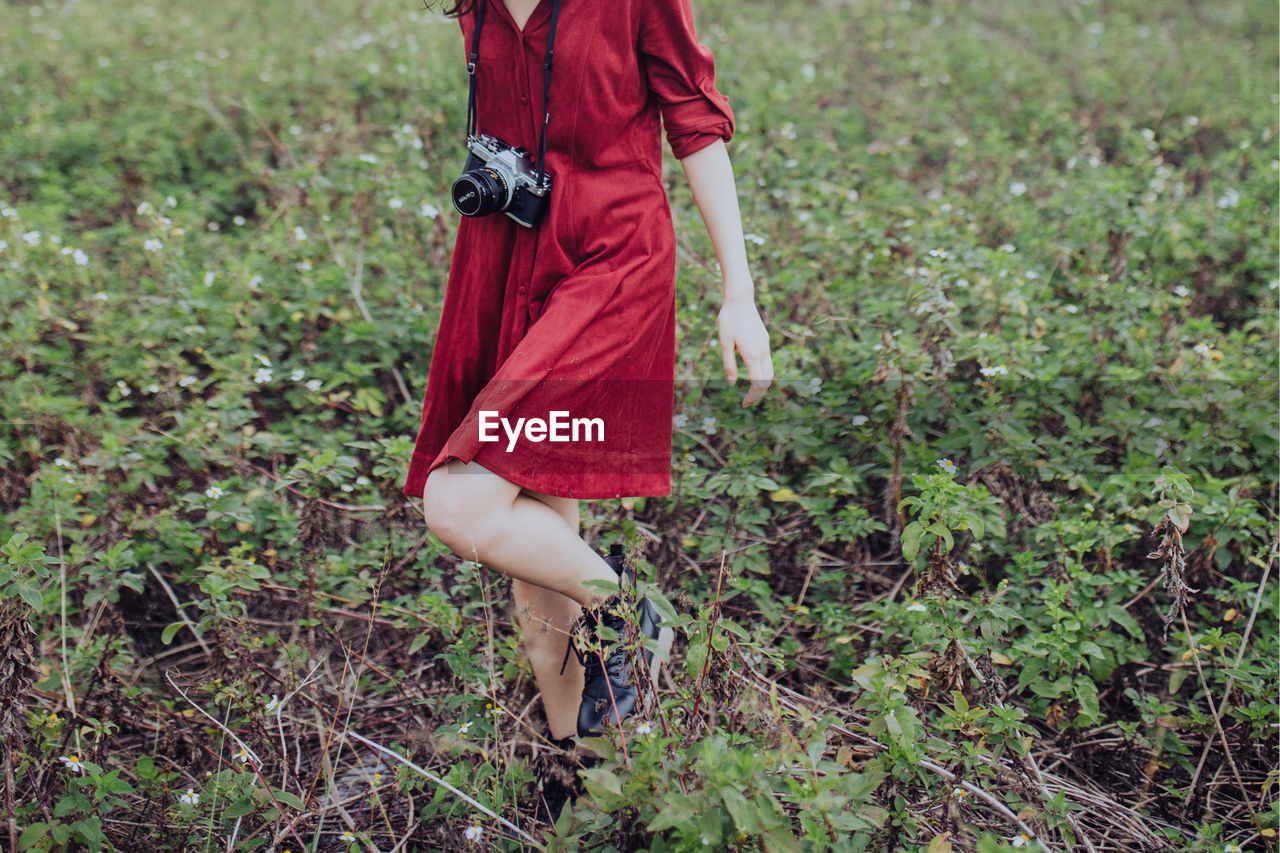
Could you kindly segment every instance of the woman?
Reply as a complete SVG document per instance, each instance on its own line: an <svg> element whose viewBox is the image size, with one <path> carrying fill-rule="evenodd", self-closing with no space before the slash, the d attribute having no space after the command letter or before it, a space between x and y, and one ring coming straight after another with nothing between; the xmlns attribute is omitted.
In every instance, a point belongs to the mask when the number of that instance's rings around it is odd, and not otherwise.
<svg viewBox="0 0 1280 853"><path fill-rule="evenodd" d="M453 552L512 576L514 604L554 740L597 733L608 723L620 723L634 705L636 685L618 644L570 661L566 639L575 625L589 631L602 623L620 629L624 612L638 612L641 632L655 639L657 621L647 601L625 603L585 581L629 584L619 555L605 560L579 537L579 499L669 495L675 344L675 245L669 208L661 180L662 128L685 173L721 266L724 296L717 322L726 378L737 381L739 352L751 381L743 406L759 401L773 378L768 336L755 306L732 170L725 146L735 124L727 100L715 89L713 55L696 39L689 0L460 0L447 12L458 15L467 59L475 49L476 130L537 155L545 116L545 167L552 183L540 219L530 228L501 213L461 218L426 392L422 422L403 491L423 498L426 525ZM544 98L545 65L551 64L549 99ZM560 417L562 442L555 439L556 412Z"/></svg>

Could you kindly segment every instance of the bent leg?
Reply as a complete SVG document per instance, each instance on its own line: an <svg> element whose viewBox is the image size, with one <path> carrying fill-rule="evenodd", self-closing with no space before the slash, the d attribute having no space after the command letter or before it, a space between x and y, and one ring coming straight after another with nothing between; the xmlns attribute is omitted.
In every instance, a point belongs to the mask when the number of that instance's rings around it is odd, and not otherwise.
<svg viewBox="0 0 1280 853"><path fill-rule="evenodd" d="M522 493L521 488L474 463L465 464L454 459L430 473L424 491L424 513L428 529L459 556L480 562L516 579L551 590L584 605L605 597L581 585L583 581L595 579L618 582L611 567L578 536L576 527L571 527L565 515L535 497Z"/></svg>

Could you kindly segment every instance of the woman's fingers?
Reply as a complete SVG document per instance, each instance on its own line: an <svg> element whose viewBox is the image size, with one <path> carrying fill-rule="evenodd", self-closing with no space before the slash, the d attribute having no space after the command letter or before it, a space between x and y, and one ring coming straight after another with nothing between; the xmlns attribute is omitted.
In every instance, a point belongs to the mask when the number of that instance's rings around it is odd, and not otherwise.
<svg viewBox="0 0 1280 853"><path fill-rule="evenodd" d="M753 352L750 356L744 352L743 357L751 381L751 385L742 403L744 407L751 405L761 399L772 383L773 371L771 356L767 349L762 353Z"/></svg>
<svg viewBox="0 0 1280 853"><path fill-rule="evenodd" d="M737 378L737 369L735 349L736 349L736 342L722 331L720 333L720 346L725 374L730 385L736 384Z"/></svg>
<svg viewBox="0 0 1280 853"><path fill-rule="evenodd" d="M726 305L722 307L718 322L722 358L726 377L731 384L735 384L738 377L737 355L741 354L751 385L743 401L743 406L754 404L762 397L771 384L773 377L773 368L767 332L753 304L744 309L741 305Z"/></svg>

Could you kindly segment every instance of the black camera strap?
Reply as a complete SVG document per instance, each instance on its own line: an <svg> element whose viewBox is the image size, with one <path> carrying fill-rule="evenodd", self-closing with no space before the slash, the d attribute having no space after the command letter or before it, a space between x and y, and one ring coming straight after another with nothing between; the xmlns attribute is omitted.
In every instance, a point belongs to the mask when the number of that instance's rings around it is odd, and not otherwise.
<svg viewBox="0 0 1280 853"><path fill-rule="evenodd" d="M544 65L544 118L539 136L538 153L538 186L544 185L545 174L546 133L550 117L549 107L555 40L561 0L553 0ZM487 8L487 0L479 0L476 15L476 21L467 68L469 79L467 130L468 139L476 134L477 127L477 113L476 104L477 82L476 69L478 60L481 35Z"/></svg>

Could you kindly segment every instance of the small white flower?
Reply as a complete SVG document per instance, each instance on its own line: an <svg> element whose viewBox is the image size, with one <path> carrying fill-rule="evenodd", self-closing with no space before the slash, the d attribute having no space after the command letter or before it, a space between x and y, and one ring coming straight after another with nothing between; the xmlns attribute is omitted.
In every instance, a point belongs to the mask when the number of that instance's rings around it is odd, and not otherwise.
<svg viewBox="0 0 1280 853"><path fill-rule="evenodd" d="M306 388L314 392L319 391L323 383L318 379L307 380L305 384Z"/></svg>
<svg viewBox="0 0 1280 853"><path fill-rule="evenodd" d="M1008 840L1012 847L1019 848L1026 847L1030 839L1029 837L1024 834L1021 834Z"/></svg>
<svg viewBox="0 0 1280 853"><path fill-rule="evenodd" d="M802 66L801 71L802 76L807 80L813 80L816 75L816 70L813 64L807 63Z"/></svg>
<svg viewBox="0 0 1280 853"><path fill-rule="evenodd" d="M1067 304L1063 306L1065 311L1070 314L1078 313L1079 309L1079 306L1072 304Z"/></svg>
<svg viewBox="0 0 1280 853"><path fill-rule="evenodd" d="M673 416L672 422L674 429L680 429L686 426L688 422L688 415L681 413Z"/></svg>
<svg viewBox="0 0 1280 853"><path fill-rule="evenodd" d="M340 488L343 492L350 493L354 491L354 487L349 484L342 484Z"/></svg>
<svg viewBox="0 0 1280 853"><path fill-rule="evenodd" d="M1227 188L1217 200L1216 205L1219 209L1234 208L1238 206L1240 199L1240 195L1238 191L1232 188Z"/></svg>
<svg viewBox="0 0 1280 853"><path fill-rule="evenodd" d="M176 199L172 196L168 196L166 199L166 204L171 208L176 207L177 203Z"/></svg>
<svg viewBox="0 0 1280 853"><path fill-rule="evenodd" d="M358 158L361 162L372 164L376 164L378 161L376 156L371 154L360 154Z"/></svg>
<svg viewBox="0 0 1280 853"><path fill-rule="evenodd" d="M121 396L125 397L130 396L132 392L129 386L122 380L117 380L116 385L117 389Z"/></svg>
<svg viewBox="0 0 1280 853"><path fill-rule="evenodd" d="M178 379L178 385L181 387L188 387L194 384L197 380L196 376L184 375Z"/></svg>
<svg viewBox="0 0 1280 853"><path fill-rule="evenodd" d="M388 203L389 207L394 210L400 210L403 206L403 200L399 198L391 198Z"/></svg>
<svg viewBox="0 0 1280 853"><path fill-rule="evenodd" d="M704 417L702 421L701 428L703 432L709 435L715 434L716 430L716 419L713 417Z"/></svg>
<svg viewBox="0 0 1280 853"><path fill-rule="evenodd" d="M3 252L8 249L9 245L8 240L0 240L0 252Z"/></svg>
<svg viewBox="0 0 1280 853"><path fill-rule="evenodd" d="M1198 126L1200 122L1198 117L1194 115L1188 115L1184 120L1184 124L1189 127L1193 127Z"/></svg>
<svg viewBox="0 0 1280 853"><path fill-rule="evenodd" d="M869 420L868 416L862 415L856 415L851 418L851 425L855 426L860 426L866 424Z"/></svg>
<svg viewBox="0 0 1280 853"><path fill-rule="evenodd" d="M72 253L74 262L80 266L87 266L89 262L89 256L81 249L76 248Z"/></svg>
<svg viewBox="0 0 1280 853"><path fill-rule="evenodd" d="M635 727L635 734L641 735L650 734L652 731L652 725L647 722L640 722Z"/></svg>
<svg viewBox="0 0 1280 853"><path fill-rule="evenodd" d="M263 277L260 275L253 275L246 284L252 290L257 290L263 281Z"/></svg>
<svg viewBox="0 0 1280 853"><path fill-rule="evenodd" d="M280 703L277 694L272 694L268 702L265 707L265 711L268 713L272 713L278 711L280 707Z"/></svg>
<svg viewBox="0 0 1280 853"><path fill-rule="evenodd" d="M470 720L459 727L458 732L461 735L466 735L469 730L473 724Z"/></svg>
<svg viewBox="0 0 1280 853"><path fill-rule="evenodd" d="M162 242L156 238L151 238L144 241L143 247L145 251L152 253L159 252L163 247Z"/></svg>
<svg viewBox="0 0 1280 853"><path fill-rule="evenodd" d="M744 236L744 240L758 246L764 245L766 241L764 237L754 233L749 233Z"/></svg>
<svg viewBox="0 0 1280 853"><path fill-rule="evenodd" d="M0 217L9 218L17 218L17 212L15 208L5 205L7 206L0 207Z"/></svg>
<svg viewBox="0 0 1280 853"><path fill-rule="evenodd" d="M148 385L145 390L149 393L153 394L161 392L161 386L155 383L151 383L153 384Z"/></svg>
<svg viewBox="0 0 1280 853"><path fill-rule="evenodd" d="M962 561L957 561L956 566L958 573L964 575L970 574L968 565Z"/></svg>
<svg viewBox="0 0 1280 853"><path fill-rule="evenodd" d="M1008 253L1016 252L1016 248L1013 244L1005 243L998 247L1000 251Z"/></svg>
<svg viewBox="0 0 1280 853"><path fill-rule="evenodd" d="M473 844L477 843L483 838L483 829L479 826L474 825L468 827L464 832L464 836L467 841Z"/></svg>
<svg viewBox="0 0 1280 853"><path fill-rule="evenodd" d="M925 605L918 601L914 601L906 607L906 611L917 612L927 612L927 609Z"/></svg>
<svg viewBox="0 0 1280 853"><path fill-rule="evenodd" d="M255 353L254 358L261 364L266 367L270 367L272 363L268 356L259 353Z"/></svg>
<svg viewBox="0 0 1280 853"><path fill-rule="evenodd" d="M199 796L192 788L188 788L185 794L180 795L179 800L182 802L194 805L198 804Z"/></svg>
<svg viewBox="0 0 1280 853"><path fill-rule="evenodd" d="M59 467L67 468L71 467L71 463L64 458L60 457L54 460L54 464Z"/></svg>
<svg viewBox="0 0 1280 853"><path fill-rule="evenodd" d="M1201 355L1208 355L1212 350L1211 346L1204 343L1198 343L1193 347L1193 351Z"/></svg>
<svg viewBox="0 0 1280 853"><path fill-rule="evenodd" d="M42 235L40 231L36 230L32 230L23 234L23 240L30 246L36 246L40 244Z"/></svg>
<svg viewBox="0 0 1280 853"><path fill-rule="evenodd" d="M968 796L968 791L961 787L957 786L952 788L952 795L959 797L964 797Z"/></svg>
<svg viewBox="0 0 1280 853"><path fill-rule="evenodd" d="M936 464L947 473L951 474L955 474L958 469L955 463L948 458L937 459Z"/></svg>
<svg viewBox="0 0 1280 853"><path fill-rule="evenodd" d="M84 769L82 759L78 756L73 755L71 756L61 756L58 760L75 773L82 773Z"/></svg>
<svg viewBox="0 0 1280 853"><path fill-rule="evenodd" d="M1000 375L1007 375L1008 371L1007 367L1003 365L996 365L994 366L986 367L981 369L980 373L984 376L988 377Z"/></svg>
<svg viewBox="0 0 1280 853"><path fill-rule="evenodd" d="M264 384L270 382L272 379L272 370L267 367L257 368L253 378L254 382L258 384Z"/></svg>
<svg viewBox="0 0 1280 853"><path fill-rule="evenodd" d="M1224 853L1241 853L1242 849L1236 842L1229 842L1224 848Z"/></svg>
<svg viewBox="0 0 1280 853"><path fill-rule="evenodd" d="M241 763L249 763L250 757L248 753L245 749L242 748L235 753L235 759Z"/></svg>
<svg viewBox="0 0 1280 853"><path fill-rule="evenodd" d="M205 493L208 498L215 499L220 497L223 495L223 491L218 486L214 485L206 489Z"/></svg>
<svg viewBox="0 0 1280 853"><path fill-rule="evenodd" d="M63 482L70 483L76 483L75 478L70 475L67 475L62 478Z"/></svg>
<svg viewBox="0 0 1280 853"><path fill-rule="evenodd" d="M237 215L233 217L233 224L237 226L243 226L246 222L245 217L241 215Z"/></svg>
<svg viewBox="0 0 1280 853"><path fill-rule="evenodd" d="M153 212L154 208L149 202L145 201L137 205L136 214L140 216L144 216Z"/></svg>
<svg viewBox="0 0 1280 853"><path fill-rule="evenodd" d="M355 480L356 485L362 485L360 486L368 485L370 482L369 478L363 475L359 475Z"/></svg>
<svg viewBox="0 0 1280 853"><path fill-rule="evenodd" d="M295 240L303 242L308 240L308 235L302 226L296 226L293 233Z"/></svg>
<svg viewBox="0 0 1280 853"><path fill-rule="evenodd" d="M295 265L296 269L301 272L305 272L309 271L314 267L310 261L304 260Z"/></svg>
<svg viewBox="0 0 1280 853"><path fill-rule="evenodd" d="M216 274L211 270L206 270L203 277L203 282L206 287L211 286L214 282L216 278Z"/></svg>
<svg viewBox="0 0 1280 853"><path fill-rule="evenodd" d="M431 203L423 203L420 208L419 214L424 218L433 219L438 217L440 213L439 209Z"/></svg>
<svg viewBox="0 0 1280 853"><path fill-rule="evenodd" d="M1019 196L1026 194L1027 189L1027 185L1023 182L1019 181L1011 184L1009 188L1010 195Z"/></svg>
<svg viewBox="0 0 1280 853"><path fill-rule="evenodd" d="M1173 293L1181 298L1184 298L1190 295L1190 290L1183 285L1180 284L1173 287Z"/></svg>
<svg viewBox="0 0 1280 853"><path fill-rule="evenodd" d="M343 831L340 836L341 840L348 842L353 842L357 840L357 837L352 832L348 830L349 831Z"/></svg>
<svg viewBox="0 0 1280 853"><path fill-rule="evenodd" d="M305 375L305 371L301 368L297 368L290 372L290 380L297 382L302 380Z"/></svg>

